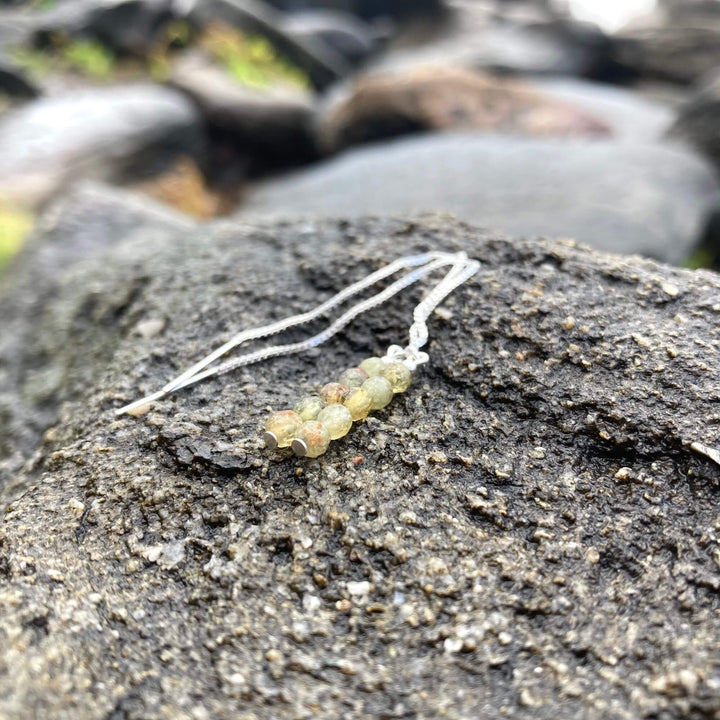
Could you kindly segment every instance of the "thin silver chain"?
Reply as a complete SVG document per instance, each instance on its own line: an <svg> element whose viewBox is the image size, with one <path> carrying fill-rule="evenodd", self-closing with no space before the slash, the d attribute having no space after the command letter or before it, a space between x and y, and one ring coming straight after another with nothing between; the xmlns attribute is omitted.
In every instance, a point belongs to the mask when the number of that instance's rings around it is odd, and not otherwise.
<svg viewBox="0 0 720 720"><path fill-rule="evenodd" d="M481 263L467 257L466 253L429 252L424 254L402 257L341 291L313 309L259 328L242 331L162 387L159 391L116 410L116 415L125 414L206 378L223 374L240 367L275 357L303 352L326 342L358 316L384 303L403 290L437 269L451 265L449 272L415 308L409 334L410 344L405 348L393 345L388 353L412 367L427 360L427 354L419 352L428 340L427 319L444 298L478 271ZM415 268L395 281L384 290L354 305L319 333L305 340L294 343L270 346L208 368L214 362L234 348L248 341L272 336L293 327L310 322L383 279L409 268Z"/></svg>

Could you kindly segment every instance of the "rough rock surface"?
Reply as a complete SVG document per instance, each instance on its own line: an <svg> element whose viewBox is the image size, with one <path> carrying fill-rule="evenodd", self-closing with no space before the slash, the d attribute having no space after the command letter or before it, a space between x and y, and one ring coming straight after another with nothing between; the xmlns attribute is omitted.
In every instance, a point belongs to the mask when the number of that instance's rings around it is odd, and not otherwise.
<svg viewBox="0 0 720 720"><path fill-rule="evenodd" d="M697 246L720 195L712 167L695 154L669 144L633 144L595 140L590 142L464 134L428 135L358 148L314 167L268 182L249 195L241 210L244 216L306 216L355 217L367 214L423 213L432 210L448 211L469 222L516 235L543 235L572 238L606 251L641 254L672 263L681 263Z"/></svg>
<svg viewBox="0 0 720 720"><path fill-rule="evenodd" d="M719 446L720 282L714 274L675 270L646 261L605 256L554 241L511 241L436 215L423 221L379 220L267 225L225 224L165 239L135 232L93 261L61 273L52 305L36 310L38 328L54 312L68 315L46 341L66 379L66 401L24 479L28 490L10 506L0 531L0 715L4 718L299 718L322 717L711 718L720 713L718 467L688 446L693 441ZM115 419L112 408L150 389L241 326L254 325L309 307L399 254L435 247L466 249L485 263L479 275L456 293L431 320L431 364L419 373L412 388L314 462L264 454L257 439L269 408L281 408L361 357L404 338L418 289L354 323L330 345L306 357L279 359L199 386L158 405L144 417Z"/></svg>

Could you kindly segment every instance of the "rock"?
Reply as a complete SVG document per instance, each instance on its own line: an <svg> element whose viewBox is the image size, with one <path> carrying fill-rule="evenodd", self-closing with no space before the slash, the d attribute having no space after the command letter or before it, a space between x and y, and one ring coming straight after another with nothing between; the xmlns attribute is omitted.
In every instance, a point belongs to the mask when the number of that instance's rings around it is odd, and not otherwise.
<svg viewBox="0 0 720 720"><path fill-rule="evenodd" d="M268 0L269 4L284 11L293 12L322 9L340 10L368 20L386 17L401 18L420 16L437 13L443 9L443 0Z"/></svg>
<svg viewBox="0 0 720 720"><path fill-rule="evenodd" d="M328 10L309 10L289 14L284 23L284 29L290 36L303 40L319 40L345 59L350 65L357 66L374 54L379 48L383 37L382 33L365 22L345 12Z"/></svg>
<svg viewBox="0 0 720 720"><path fill-rule="evenodd" d="M522 83L460 68L432 66L394 73L372 73L360 77L335 100L331 100L319 118L318 139L327 150L334 151L348 146L410 133L434 130L480 130L522 135L603 135L609 133L609 128L593 116L569 105L549 100Z"/></svg>
<svg viewBox="0 0 720 720"><path fill-rule="evenodd" d="M31 207L46 199L71 178L91 176L113 178L145 172L179 153L193 154L202 146L202 131L198 115L191 102L176 90L148 85L129 85L78 91L55 97L42 98L3 116L0 122L0 197Z"/></svg>
<svg viewBox="0 0 720 720"><path fill-rule="evenodd" d="M0 96L6 95L12 98L25 99L30 99L38 96L41 93L31 79L27 77L26 73L15 64L0 57Z"/></svg>
<svg viewBox="0 0 720 720"><path fill-rule="evenodd" d="M619 65L639 77L657 78L685 84L693 83L720 65L720 4L713 0L714 12L709 12L709 5L703 10L700 3L684 3L673 11L664 13L658 12L642 23L638 23L617 34L613 41L613 57Z"/></svg>
<svg viewBox="0 0 720 720"><path fill-rule="evenodd" d="M622 141L647 143L661 139L673 123L675 111L670 104L645 97L635 91L623 88L581 79L557 77L558 78L534 78L527 84L537 93L579 109L597 118L608 126L614 139Z"/></svg>
<svg viewBox="0 0 720 720"><path fill-rule="evenodd" d="M120 242L130 242L136 235L156 243L172 242L194 228L189 220L149 201L122 191L85 182L45 213L32 237L0 278L0 314L3 319L3 331L0 336L0 504L15 485L20 467L31 455L45 429L55 420L58 403L70 392L84 393L91 376L81 371L71 380L62 357L79 354L98 359L97 370L106 360L104 342L118 332L111 313L94 312L91 300L83 307L54 302L63 278ZM72 342L63 348L47 345L59 327L70 329L78 317L91 317L98 323L98 338L87 341L82 348ZM115 298L119 309L132 298L126 295ZM91 282L86 289L92 295L92 286L101 291L99 284Z"/></svg>
<svg viewBox="0 0 720 720"><path fill-rule="evenodd" d="M484 3L477 3L472 0L455 0L451 5L453 12L449 23L439 24L435 37L419 47L401 48L394 49L372 65L373 69L393 71L424 65L459 65L467 68L522 75L563 75L597 77L602 78L613 71L610 53L612 47L608 38L594 26L538 12L532 15L506 13L498 16L488 11Z"/></svg>
<svg viewBox="0 0 720 720"><path fill-rule="evenodd" d="M675 263L682 262L700 241L706 221L720 201L719 190L713 172L701 159L679 147L602 141L578 142L460 134L453 136L431 136L402 140L354 150L317 166L259 186L240 209L242 217L345 216L355 217L365 214L423 213L432 209L452 212L461 218L484 227L496 228L515 235L569 237L603 250L624 253L637 253Z"/></svg>
<svg viewBox="0 0 720 720"><path fill-rule="evenodd" d="M286 15L256 0L189 0L189 11L188 16L194 25L202 27L211 22L224 22L247 33L263 35L290 61L305 71L316 89L323 89L350 73L351 66L342 56L319 38L307 38L295 37L285 31Z"/></svg>
<svg viewBox="0 0 720 720"><path fill-rule="evenodd" d="M78 37L92 37L119 52L146 57L155 50L162 33L169 22L180 17L179 4L169 0L105 0L101 2L94 0L75 0L57 5L36 17L35 37L37 42L51 44L57 34Z"/></svg>
<svg viewBox="0 0 720 720"><path fill-rule="evenodd" d="M687 141L713 160L716 164L720 163L720 71L707 75L690 100L680 110L677 118L670 131L670 135Z"/></svg>
<svg viewBox="0 0 720 720"><path fill-rule="evenodd" d="M314 104L310 93L286 86L273 86L262 90L240 85L200 53L190 53L181 58L174 66L171 78L172 85L186 93L197 105L213 137L222 137L242 158L250 173L262 172L269 168L286 166L310 161L317 157L312 127ZM218 173L219 168L212 168L213 172Z"/></svg>
<svg viewBox="0 0 720 720"><path fill-rule="evenodd" d="M716 603L720 577L713 553L720 468L695 448L718 447L718 280L715 274L679 271L641 260L602 256L562 242L510 240L471 229L444 216L417 221L370 220L254 226L225 224L170 241L141 233L57 277L57 295L36 316L37 327L51 327L45 346L73 387L23 480L27 488L3 517L0 595L3 599L0 691L6 716L72 717L189 718L247 716L295 719L321 708L322 717L478 716L478 708L502 708L510 718L541 717L712 717L720 711ZM266 455L257 439L270 407L285 407L305 388L404 336L419 291L399 295L381 311L359 318L330 345L309 356L276 359L181 393L140 418L113 418L113 408L162 381L237 329L307 308L401 254L437 247L463 248L484 261L480 274L454 294L431 320L431 360L408 391L313 462ZM170 317L163 333L148 339L127 334L139 322L160 313Z"/></svg>

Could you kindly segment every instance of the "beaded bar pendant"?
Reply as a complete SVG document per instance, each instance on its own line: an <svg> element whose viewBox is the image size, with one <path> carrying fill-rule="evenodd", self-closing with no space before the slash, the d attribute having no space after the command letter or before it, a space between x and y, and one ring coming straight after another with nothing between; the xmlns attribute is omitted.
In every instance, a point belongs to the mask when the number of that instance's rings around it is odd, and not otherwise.
<svg viewBox="0 0 720 720"><path fill-rule="evenodd" d="M366 358L358 367L348 369L339 376L338 381L326 384L317 395L306 396L297 402L292 409L272 413L266 423L263 438L268 450L290 447L296 456L314 458L326 453L331 441L344 437L352 427L352 423L365 419L371 411L386 407L396 393L404 392L411 384L412 372L405 364L390 354L383 358L377 357Z"/></svg>

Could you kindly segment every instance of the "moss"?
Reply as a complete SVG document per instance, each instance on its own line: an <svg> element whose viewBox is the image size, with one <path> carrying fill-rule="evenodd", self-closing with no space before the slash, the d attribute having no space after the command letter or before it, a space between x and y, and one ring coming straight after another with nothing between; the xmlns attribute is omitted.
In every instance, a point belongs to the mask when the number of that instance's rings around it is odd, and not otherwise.
<svg viewBox="0 0 720 720"><path fill-rule="evenodd" d="M206 28L200 40L201 46L224 67L231 76L242 84L256 88L265 88L278 84L284 84L302 88L309 87L309 81L305 73L282 57L271 43L263 36L247 36L236 30L220 23L213 23Z"/></svg>
<svg viewBox="0 0 720 720"><path fill-rule="evenodd" d="M26 237L33 225L33 216L29 213L0 205L0 269L19 251Z"/></svg>
<svg viewBox="0 0 720 720"><path fill-rule="evenodd" d="M108 80L116 67L116 59L113 53L98 41L92 40L73 40L60 47L59 54L65 65L69 69L87 77L99 80Z"/></svg>

